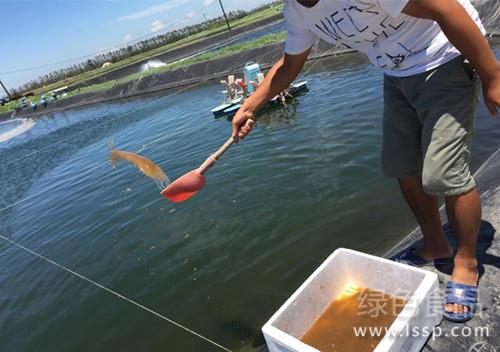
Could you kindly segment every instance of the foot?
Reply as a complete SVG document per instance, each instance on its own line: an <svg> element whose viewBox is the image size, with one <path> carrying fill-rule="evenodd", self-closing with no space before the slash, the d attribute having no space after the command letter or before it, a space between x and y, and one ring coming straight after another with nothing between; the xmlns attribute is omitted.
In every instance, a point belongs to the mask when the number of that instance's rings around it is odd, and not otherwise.
<svg viewBox="0 0 500 352"><path fill-rule="evenodd" d="M424 244L420 247L419 247L412 251L416 255L424 259L429 260L440 258L447 258L453 256L453 251L452 247L448 244L440 246L428 246Z"/></svg>
<svg viewBox="0 0 500 352"><path fill-rule="evenodd" d="M479 276L477 268L477 260L473 259L462 259L458 257L455 257L454 264L454 269L452 275L452 281L456 283L464 284L468 285L477 286ZM464 313L468 311L467 307L457 304L445 304L445 310L449 312L460 313Z"/></svg>

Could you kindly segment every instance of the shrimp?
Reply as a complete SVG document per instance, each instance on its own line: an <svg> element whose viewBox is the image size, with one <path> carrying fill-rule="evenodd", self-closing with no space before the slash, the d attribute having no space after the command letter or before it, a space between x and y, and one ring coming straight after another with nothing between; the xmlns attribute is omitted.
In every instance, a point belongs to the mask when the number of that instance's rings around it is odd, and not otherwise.
<svg viewBox="0 0 500 352"><path fill-rule="evenodd" d="M110 159L113 169L116 169L117 159L120 158L124 160L128 161L137 167L144 175L153 179L162 190L165 187L164 182L170 184L171 182L167 176L160 167L150 160L142 156L132 152L128 152L115 149L114 150L111 141L109 145L110 149Z"/></svg>

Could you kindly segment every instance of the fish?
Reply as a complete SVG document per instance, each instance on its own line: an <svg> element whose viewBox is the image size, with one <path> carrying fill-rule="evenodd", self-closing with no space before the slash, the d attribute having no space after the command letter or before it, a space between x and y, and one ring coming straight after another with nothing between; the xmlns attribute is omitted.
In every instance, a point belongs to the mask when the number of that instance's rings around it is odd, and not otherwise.
<svg viewBox="0 0 500 352"><path fill-rule="evenodd" d="M113 169L116 169L117 161L118 159L122 159L127 161L131 163L135 166L146 176L153 179L157 183L159 187L164 187L166 182L167 185L171 183L170 179L168 177L160 167L152 161L138 154L121 150L114 149L111 141L109 145L110 151L110 158L111 164Z"/></svg>

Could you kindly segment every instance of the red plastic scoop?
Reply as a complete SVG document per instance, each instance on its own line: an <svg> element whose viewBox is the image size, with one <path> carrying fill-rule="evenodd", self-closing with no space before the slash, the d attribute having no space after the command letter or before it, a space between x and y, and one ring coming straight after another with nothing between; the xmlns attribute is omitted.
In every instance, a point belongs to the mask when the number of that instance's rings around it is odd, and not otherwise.
<svg viewBox="0 0 500 352"><path fill-rule="evenodd" d="M198 192L205 184L205 178L203 174L197 169L187 173L162 190L161 193L164 197L176 203L185 201Z"/></svg>
<svg viewBox="0 0 500 352"><path fill-rule="evenodd" d="M200 167L187 173L176 180L164 189L161 192L162 196L176 203L184 201L195 195L198 191L202 189L205 184L205 178L204 174L229 148L236 140L231 136L217 151L206 159ZM247 123L250 126L254 124L254 120L248 120Z"/></svg>

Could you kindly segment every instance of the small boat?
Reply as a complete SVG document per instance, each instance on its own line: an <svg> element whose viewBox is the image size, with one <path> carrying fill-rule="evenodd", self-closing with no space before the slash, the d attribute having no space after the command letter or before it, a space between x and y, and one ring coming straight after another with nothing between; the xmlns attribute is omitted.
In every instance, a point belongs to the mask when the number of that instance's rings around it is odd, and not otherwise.
<svg viewBox="0 0 500 352"><path fill-rule="evenodd" d="M295 95L299 93L307 90L307 81L301 81L297 83L292 83L289 93L293 95Z"/></svg>
<svg viewBox="0 0 500 352"><path fill-rule="evenodd" d="M235 79L234 75L229 75L227 81L222 79L221 83L225 85L226 89L222 92L227 95L225 101L220 105L210 110L216 118L224 116L230 118L236 113L243 103L246 97L250 96L264 79L264 75L260 71L258 64L252 63L247 63L244 68L244 74L245 80L239 79ZM294 82L285 90L270 100L263 108L267 108L278 105L283 106L289 100L293 98L297 95L307 90L307 81L300 81L298 82Z"/></svg>
<svg viewBox="0 0 500 352"><path fill-rule="evenodd" d="M238 111L242 104L236 104L229 107L223 111L223 115L229 117L234 115Z"/></svg>
<svg viewBox="0 0 500 352"><path fill-rule="evenodd" d="M236 105L241 106L240 102L241 103L243 99L242 97L228 101L216 107L211 110L215 117L223 116L225 111Z"/></svg>
<svg viewBox="0 0 500 352"><path fill-rule="evenodd" d="M301 81L297 83L292 83L289 88L273 98L265 105L261 108L263 109L270 108L274 106L281 106L285 103L293 99L299 94L303 92L307 91L307 81ZM236 113L242 105L244 99L241 99L240 102L222 104L211 110L215 117L220 117L224 116L228 118L232 118Z"/></svg>
<svg viewBox="0 0 500 352"><path fill-rule="evenodd" d="M270 102L265 105L274 104L283 105L288 101L294 98L301 93L307 91L307 81L300 81L296 83L294 82L293 82L288 89L285 90L270 100Z"/></svg>
<svg viewBox="0 0 500 352"><path fill-rule="evenodd" d="M220 92L226 95L225 101L220 105L212 109L211 111L215 117L227 116L226 110L231 109L236 105L240 106L240 105L248 95L246 90L246 86L241 79L235 79L234 75L229 75L227 80L221 80L221 83L225 85L225 90Z"/></svg>
<svg viewBox="0 0 500 352"><path fill-rule="evenodd" d="M285 104L289 101L293 99L299 94L307 90L307 81L302 81L297 83L292 83L289 88L273 98L266 104L260 110L264 110L279 106L283 106ZM224 116L228 118L232 118L236 113L242 105L243 101L241 103L233 105L223 110L220 116Z"/></svg>

